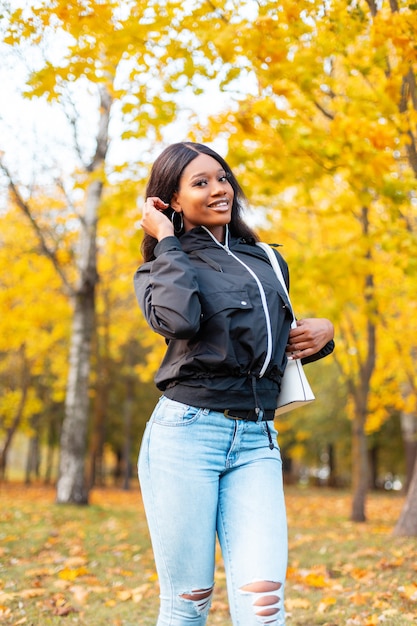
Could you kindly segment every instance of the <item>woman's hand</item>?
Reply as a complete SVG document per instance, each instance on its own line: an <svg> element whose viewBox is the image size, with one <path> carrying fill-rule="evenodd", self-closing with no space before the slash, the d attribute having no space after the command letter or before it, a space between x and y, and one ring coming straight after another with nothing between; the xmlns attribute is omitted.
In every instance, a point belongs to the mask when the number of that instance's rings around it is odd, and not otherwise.
<svg viewBox="0 0 417 626"><path fill-rule="evenodd" d="M157 197L149 197L144 204L142 218L140 223L145 233L155 238L159 241L165 237L174 235L174 227L170 220L163 212L165 210L170 206Z"/></svg>
<svg viewBox="0 0 417 626"><path fill-rule="evenodd" d="M333 325L328 319L322 318L305 318L297 321L297 327L291 329L287 346L287 356L291 359L298 359L308 357L320 351L334 336L334 330Z"/></svg>

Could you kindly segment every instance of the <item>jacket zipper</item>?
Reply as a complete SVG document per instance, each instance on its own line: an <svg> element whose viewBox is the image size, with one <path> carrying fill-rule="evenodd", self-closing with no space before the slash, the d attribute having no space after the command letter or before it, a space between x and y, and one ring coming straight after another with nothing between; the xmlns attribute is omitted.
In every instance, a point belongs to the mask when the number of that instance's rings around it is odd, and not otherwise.
<svg viewBox="0 0 417 626"><path fill-rule="evenodd" d="M260 370L258 377L262 378L271 360L272 354L272 336L271 323L265 291L259 279L253 270L235 255L230 249L228 245L229 233L227 225L226 228L225 239L226 243L224 245L219 242L209 230L206 226L201 226L210 236L217 245L225 250L228 255L231 256L243 266L255 280L259 290L265 318L266 322L267 336L267 350L265 359L262 367Z"/></svg>

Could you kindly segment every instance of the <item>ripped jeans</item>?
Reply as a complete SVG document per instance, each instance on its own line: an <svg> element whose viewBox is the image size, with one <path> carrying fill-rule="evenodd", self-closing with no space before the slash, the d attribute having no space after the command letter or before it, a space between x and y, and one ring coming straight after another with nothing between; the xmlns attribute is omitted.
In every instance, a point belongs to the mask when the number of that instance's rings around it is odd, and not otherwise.
<svg viewBox="0 0 417 626"><path fill-rule="evenodd" d="M186 405L161 397L146 427L139 457L139 476L160 586L160 610L157 626L205 626L210 607L214 584L216 533L219 540L226 572L230 611L234 626L283 626L285 622L283 595L287 561L287 526L282 480L282 465L273 422L251 422L226 418L221 412ZM269 446L267 427L271 430L275 446L272 451Z"/></svg>

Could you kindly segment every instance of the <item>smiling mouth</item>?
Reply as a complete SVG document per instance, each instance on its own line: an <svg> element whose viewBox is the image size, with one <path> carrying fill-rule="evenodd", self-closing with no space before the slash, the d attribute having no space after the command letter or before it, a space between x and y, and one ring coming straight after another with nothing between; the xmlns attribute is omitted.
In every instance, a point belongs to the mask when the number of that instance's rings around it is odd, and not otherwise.
<svg viewBox="0 0 417 626"><path fill-rule="evenodd" d="M229 206L229 200L225 199L220 200L222 201L218 201L209 205L208 205L210 209L218 211L224 211L228 210Z"/></svg>

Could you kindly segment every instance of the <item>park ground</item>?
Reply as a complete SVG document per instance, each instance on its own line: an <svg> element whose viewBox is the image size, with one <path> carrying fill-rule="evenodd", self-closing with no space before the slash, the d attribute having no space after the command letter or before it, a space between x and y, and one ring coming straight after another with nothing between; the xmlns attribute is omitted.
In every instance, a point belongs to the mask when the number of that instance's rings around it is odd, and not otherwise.
<svg viewBox="0 0 417 626"><path fill-rule="evenodd" d="M155 626L158 600L158 584L139 490L96 489L91 492L91 506L80 507L54 504L55 492L53 488L39 485L26 486L16 483L0 484L0 624L15 626L81 625L86 626ZM417 538L398 538L391 535L404 502L404 496L392 493L371 493L367 502L367 523L349 522L351 498L349 493L323 489L290 487L286 489L290 539L290 551L285 604L288 626L393 626L417 623ZM220 552L217 556L216 585L212 608L207 626L231 626L228 612L224 573Z"/></svg>

